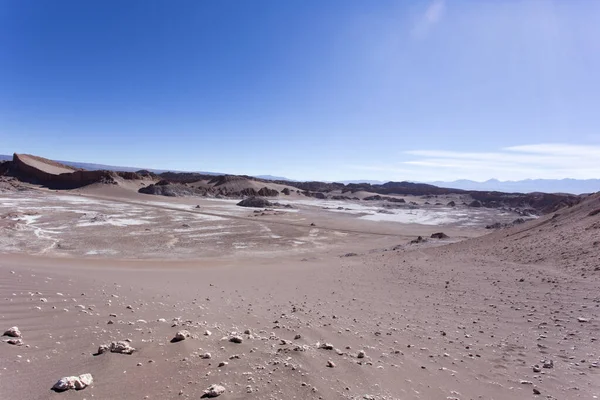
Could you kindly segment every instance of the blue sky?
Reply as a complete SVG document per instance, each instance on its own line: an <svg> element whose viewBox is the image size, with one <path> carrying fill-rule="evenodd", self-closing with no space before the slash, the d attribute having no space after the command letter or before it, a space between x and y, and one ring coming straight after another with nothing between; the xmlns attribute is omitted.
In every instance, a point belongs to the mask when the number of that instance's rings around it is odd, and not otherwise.
<svg viewBox="0 0 600 400"><path fill-rule="evenodd" d="M343 180L348 179L415 180L562 178L600 178L600 23L600 1L452 1L351 1L272 0L242 1L63 1L0 0L0 153L24 152L57 159L154 168L276 175L297 179Z"/></svg>

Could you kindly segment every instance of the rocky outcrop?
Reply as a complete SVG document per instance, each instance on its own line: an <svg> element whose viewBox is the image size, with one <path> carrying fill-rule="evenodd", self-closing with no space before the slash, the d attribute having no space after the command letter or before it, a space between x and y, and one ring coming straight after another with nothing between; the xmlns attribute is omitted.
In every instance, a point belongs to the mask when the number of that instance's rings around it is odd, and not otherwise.
<svg viewBox="0 0 600 400"><path fill-rule="evenodd" d="M180 183L173 183L173 184L163 180L155 184L149 185L138 190L139 193L156 195L160 195L170 197L197 196L207 195L205 190L193 188Z"/></svg>
<svg viewBox="0 0 600 400"><path fill-rule="evenodd" d="M248 198L243 200L236 204L239 206L246 207L253 207L262 208L272 206L272 203L265 199L260 197L250 197Z"/></svg>
<svg viewBox="0 0 600 400"><path fill-rule="evenodd" d="M368 201L385 201L397 203L403 203L407 202L403 199L400 199L387 196L373 195L375 196L369 196L364 198L363 200Z"/></svg>
<svg viewBox="0 0 600 400"><path fill-rule="evenodd" d="M101 170L96 171L74 170L70 167L64 168L74 171L70 172L56 174L45 171L29 163L27 158L32 156L13 154L12 167L15 175L22 181L46 186L53 189L68 189L80 187L99 182L112 183L116 175L114 172ZM40 162L52 165L58 163L36 157Z"/></svg>
<svg viewBox="0 0 600 400"><path fill-rule="evenodd" d="M279 195L279 193L277 190L268 188L269 187L263 187L258 191L258 195L264 197L275 197Z"/></svg>

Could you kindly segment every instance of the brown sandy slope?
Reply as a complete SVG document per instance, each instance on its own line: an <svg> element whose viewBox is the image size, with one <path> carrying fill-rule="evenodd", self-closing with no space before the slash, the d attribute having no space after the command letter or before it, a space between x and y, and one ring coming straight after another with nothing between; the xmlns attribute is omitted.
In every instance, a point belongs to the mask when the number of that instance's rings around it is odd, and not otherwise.
<svg viewBox="0 0 600 400"><path fill-rule="evenodd" d="M600 192L588 196L579 204L572 207L567 207L528 223L505 230L501 230L483 238L455 245L456 251L460 251L468 249L489 255L502 260L523 263L551 264L559 266L561 270L574 274L584 276L592 272L600 272L600 261L598 257L600 250Z"/></svg>
<svg viewBox="0 0 600 400"><path fill-rule="evenodd" d="M555 237L573 230L582 244L595 241L597 216L589 216L597 196L575 208L563 210L553 223L542 219L527 225L456 244L434 248L425 245L402 246L395 250L372 241L372 249L351 257L339 257L355 248L349 243L343 249L316 248L309 254L246 254L242 257L214 258L187 262L95 260L4 255L0 259L0 329L18 325L28 347L0 343L0 399L149 399L200 398L204 389L214 383L222 384L228 391L218 399L590 399L600 395L600 355L597 336L600 328L599 273L588 269L584 278L579 272L579 253L563 253L568 245ZM82 392L52 393L49 388L62 376L90 372L95 384ZM107 354L92 356L99 344L128 338L138 350L133 355ZM188 329L193 337L175 344L169 341L179 329ZM244 338L241 344L230 343L226 337L235 331ZM540 254L540 260L517 254L535 250ZM590 262L599 255L597 247L588 247ZM332 343L333 350L319 349L317 343ZM532 369L552 360L553 368ZM200 354L211 352L212 359L201 359ZM365 350L365 358L357 358L359 350Z"/></svg>
<svg viewBox="0 0 600 400"><path fill-rule="evenodd" d="M60 163L47 159L40 157L27 154L19 154L18 157L23 163L31 167L52 175L58 175L64 173L71 173L77 170L76 169Z"/></svg>

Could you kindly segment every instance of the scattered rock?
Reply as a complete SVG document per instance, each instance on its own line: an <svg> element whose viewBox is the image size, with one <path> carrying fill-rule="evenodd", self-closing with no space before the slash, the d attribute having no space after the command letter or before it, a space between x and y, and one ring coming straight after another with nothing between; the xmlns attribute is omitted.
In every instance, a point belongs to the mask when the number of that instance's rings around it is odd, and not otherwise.
<svg viewBox="0 0 600 400"><path fill-rule="evenodd" d="M421 236L418 236L417 239L412 240L410 243L412 244L416 244L428 241Z"/></svg>
<svg viewBox="0 0 600 400"><path fill-rule="evenodd" d="M449 237L449 236L442 232L436 232L438 233L433 233L431 236L431 238L440 239L444 239Z"/></svg>
<svg viewBox="0 0 600 400"><path fill-rule="evenodd" d="M93 383L93 378L91 374L88 373L77 376L64 377L55 383L55 385L51 388L55 391L60 392L72 389L77 390L81 390L89 386Z"/></svg>
<svg viewBox="0 0 600 400"><path fill-rule="evenodd" d="M203 397L211 398L220 396L221 394L225 393L225 389L222 385L213 384L204 391L204 393Z"/></svg>
<svg viewBox="0 0 600 400"><path fill-rule="evenodd" d="M99 346L97 353L98 355L109 351L113 353L128 354L132 354L136 349L131 346L127 341L116 341L111 343L107 345L103 345Z"/></svg>
<svg viewBox="0 0 600 400"><path fill-rule="evenodd" d="M172 340L172 342L177 342L182 341L186 339L191 336L190 332L186 330L181 330L177 332Z"/></svg>
<svg viewBox="0 0 600 400"><path fill-rule="evenodd" d="M10 328L4 332L3 336L7 336L17 338L21 338L22 336L22 335L18 327L15 326Z"/></svg>
<svg viewBox="0 0 600 400"><path fill-rule="evenodd" d="M236 335L229 337L229 339L230 342L239 344L243 342L243 338L241 336Z"/></svg>

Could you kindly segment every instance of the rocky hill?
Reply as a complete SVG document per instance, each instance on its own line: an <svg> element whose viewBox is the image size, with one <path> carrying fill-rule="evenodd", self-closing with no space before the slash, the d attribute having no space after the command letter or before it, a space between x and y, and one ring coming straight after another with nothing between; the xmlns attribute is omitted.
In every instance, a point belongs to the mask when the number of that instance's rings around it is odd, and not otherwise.
<svg viewBox="0 0 600 400"><path fill-rule="evenodd" d="M535 213L549 213L566 206L573 206L581 200L580 196L564 194L531 193L527 194L483 191L471 191L439 187L428 184L408 182L389 182L382 184L358 183L298 182L270 180L240 175L213 175L185 172L165 172L158 174L145 170L135 172L79 169L40 157L24 154L14 154L12 161L5 161L0 164L0 174L14 177L23 182L38 184L54 189L71 189L97 183L117 184L120 179L131 180L151 180L151 185L139 189L140 193L171 196L187 196L192 195L240 198L250 196L275 197L281 194L286 196L291 194L323 199L358 199L355 195L358 192L376 195L398 195L435 196L456 194L470 197L471 206L494 208L518 208L524 210L528 209Z"/></svg>

